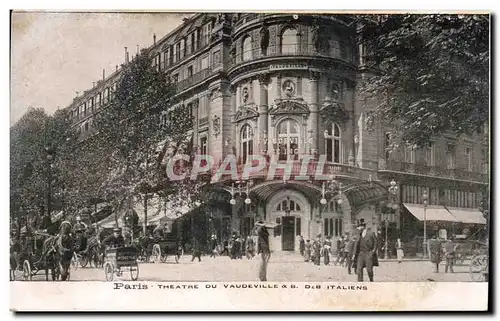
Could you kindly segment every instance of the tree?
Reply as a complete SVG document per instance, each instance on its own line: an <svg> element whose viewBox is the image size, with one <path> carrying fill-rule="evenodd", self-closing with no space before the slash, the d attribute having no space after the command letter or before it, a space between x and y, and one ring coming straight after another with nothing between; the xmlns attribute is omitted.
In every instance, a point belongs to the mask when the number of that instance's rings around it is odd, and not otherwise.
<svg viewBox="0 0 500 321"><path fill-rule="evenodd" d="M60 206L62 193L63 170L64 166L61 166L67 155L67 150L76 142L76 134L70 130L70 125L64 111L58 111L52 116L47 115L43 109L30 108L22 118L11 127L10 132L11 143L10 147L10 189L11 211L12 216L29 213L39 213L41 206L47 207L49 192L51 197L51 205Z"/></svg>
<svg viewBox="0 0 500 321"><path fill-rule="evenodd" d="M192 118L191 111L185 106L172 110L172 98L175 93L175 87L171 84L168 76L152 67L152 60L147 49L143 51L125 67L123 73L113 97L108 105L100 111L96 124L96 132L90 145L94 148L100 161L105 161L110 169L102 187L104 198L112 202L116 213L129 204L131 198L140 196L146 199L150 193L155 193L169 191L173 194L179 191L178 183L165 183L168 179L165 174L165 162L169 156L178 152L180 148L185 153L190 153L189 132L192 128Z"/></svg>
<svg viewBox="0 0 500 321"><path fill-rule="evenodd" d="M375 101L379 103L369 116L367 120L381 119L394 126L393 139L414 145L422 146L429 142L431 138L447 132L470 135L479 132L489 120L489 17L485 15L455 15L449 14L439 15L402 14L396 15L358 16L361 27L361 40L368 49L366 56L370 66L375 69L373 76L365 78L360 88L367 101Z"/></svg>

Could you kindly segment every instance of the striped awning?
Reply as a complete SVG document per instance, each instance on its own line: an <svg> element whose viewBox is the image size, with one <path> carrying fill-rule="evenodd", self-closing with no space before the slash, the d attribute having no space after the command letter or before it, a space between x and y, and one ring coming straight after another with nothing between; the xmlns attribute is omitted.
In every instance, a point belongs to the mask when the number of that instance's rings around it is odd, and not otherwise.
<svg viewBox="0 0 500 321"><path fill-rule="evenodd" d="M436 221L457 222L461 222L457 218L448 211L444 206L430 205L425 207L421 204L416 204L404 203L404 205L412 215L420 221Z"/></svg>
<svg viewBox="0 0 500 321"><path fill-rule="evenodd" d="M479 224L484 225L486 224L486 220L484 217L482 212L481 212L477 209L461 208L451 207L447 207L447 208L451 213L459 221L462 223L469 224Z"/></svg>

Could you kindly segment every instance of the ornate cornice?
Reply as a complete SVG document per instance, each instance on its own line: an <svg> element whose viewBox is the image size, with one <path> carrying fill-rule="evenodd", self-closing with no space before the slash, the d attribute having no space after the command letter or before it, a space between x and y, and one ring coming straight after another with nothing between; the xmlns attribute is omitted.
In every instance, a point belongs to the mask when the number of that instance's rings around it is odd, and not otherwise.
<svg viewBox="0 0 500 321"><path fill-rule="evenodd" d="M309 114L310 112L307 104L304 100L300 99L276 99L274 105L270 108L269 113L270 115L283 114Z"/></svg>
<svg viewBox="0 0 500 321"><path fill-rule="evenodd" d="M239 107L235 115L234 114L234 118L233 122L239 122L243 120L248 119L256 118L260 115L259 114L256 109L256 105L254 104L247 104L249 105L244 105Z"/></svg>
<svg viewBox="0 0 500 321"><path fill-rule="evenodd" d="M349 119L349 114L345 107L343 103L337 101L329 100L325 100L319 112L322 119L326 122L330 121L344 123Z"/></svg>

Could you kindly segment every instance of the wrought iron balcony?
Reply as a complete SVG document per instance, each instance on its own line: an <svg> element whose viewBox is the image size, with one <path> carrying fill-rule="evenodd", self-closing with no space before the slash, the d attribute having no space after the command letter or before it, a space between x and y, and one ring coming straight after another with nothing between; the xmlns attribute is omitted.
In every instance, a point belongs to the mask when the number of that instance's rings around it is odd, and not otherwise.
<svg viewBox="0 0 500 321"><path fill-rule="evenodd" d="M206 79L213 74L212 70L214 70L212 68L208 68L202 70L183 80L178 82L176 85L177 91L179 92L184 90L201 82Z"/></svg>
<svg viewBox="0 0 500 321"><path fill-rule="evenodd" d="M318 48L314 45L302 44L293 44L289 45L280 45L270 46L264 51L260 48L252 48L251 50L235 52L237 54L228 60L228 68L236 66L240 64L263 58L282 56L284 57L289 56L314 56L334 58L346 61L353 64L355 60L354 54L354 48L348 51L344 48L340 47Z"/></svg>
<svg viewBox="0 0 500 321"><path fill-rule="evenodd" d="M430 166L419 164L392 161L388 161L385 171L393 171L407 173L412 174L425 175L439 177L444 178L466 180L470 181L483 182L488 182L488 175L481 173L468 171L461 169L448 169L436 166Z"/></svg>

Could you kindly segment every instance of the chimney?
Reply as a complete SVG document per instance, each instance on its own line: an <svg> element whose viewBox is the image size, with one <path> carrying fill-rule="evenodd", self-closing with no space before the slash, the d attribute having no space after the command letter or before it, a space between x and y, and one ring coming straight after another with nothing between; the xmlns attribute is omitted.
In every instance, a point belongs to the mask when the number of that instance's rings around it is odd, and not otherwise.
<svg viewBox="0 0 500 321"><path fill-rule="evenodd" d="M105 69L103 69L102 78L103 82L105 79Z"/></svg>
<svg viewBox="0 0 500 321"><path fill-rule="evenodd" d="M78 97L79 93L79 91L76 91L76 97Z"/></svg>
<svg viewBox="0 0 500 321"><path fill-rule="evenodd" d="M127 47L123 47L125 48L125 63L128 63L129 61L129 57L127 49Z"/></svg>
<svg viewBox="0 0 500 321"><path fill-rule="evenodd" d="M118 65L115 65L115 71L118 71Z"/></svg>
<svg viewBox="0 0 500 321"><path fill-rule="evenodd" d="M156 43L156 34L153 34L153 39L155 45Z"/></svg>
<svg viewBox="0 0 500 321"><path fill-rule="evenodd" d="M139 54L139 45L137 45L137 57Z"/></svg>
<svg viewBox="0 0 500 321"><path fill-rule="evenodd" d="M93 89L95 86L95 82L93 82Z"/></svg>

